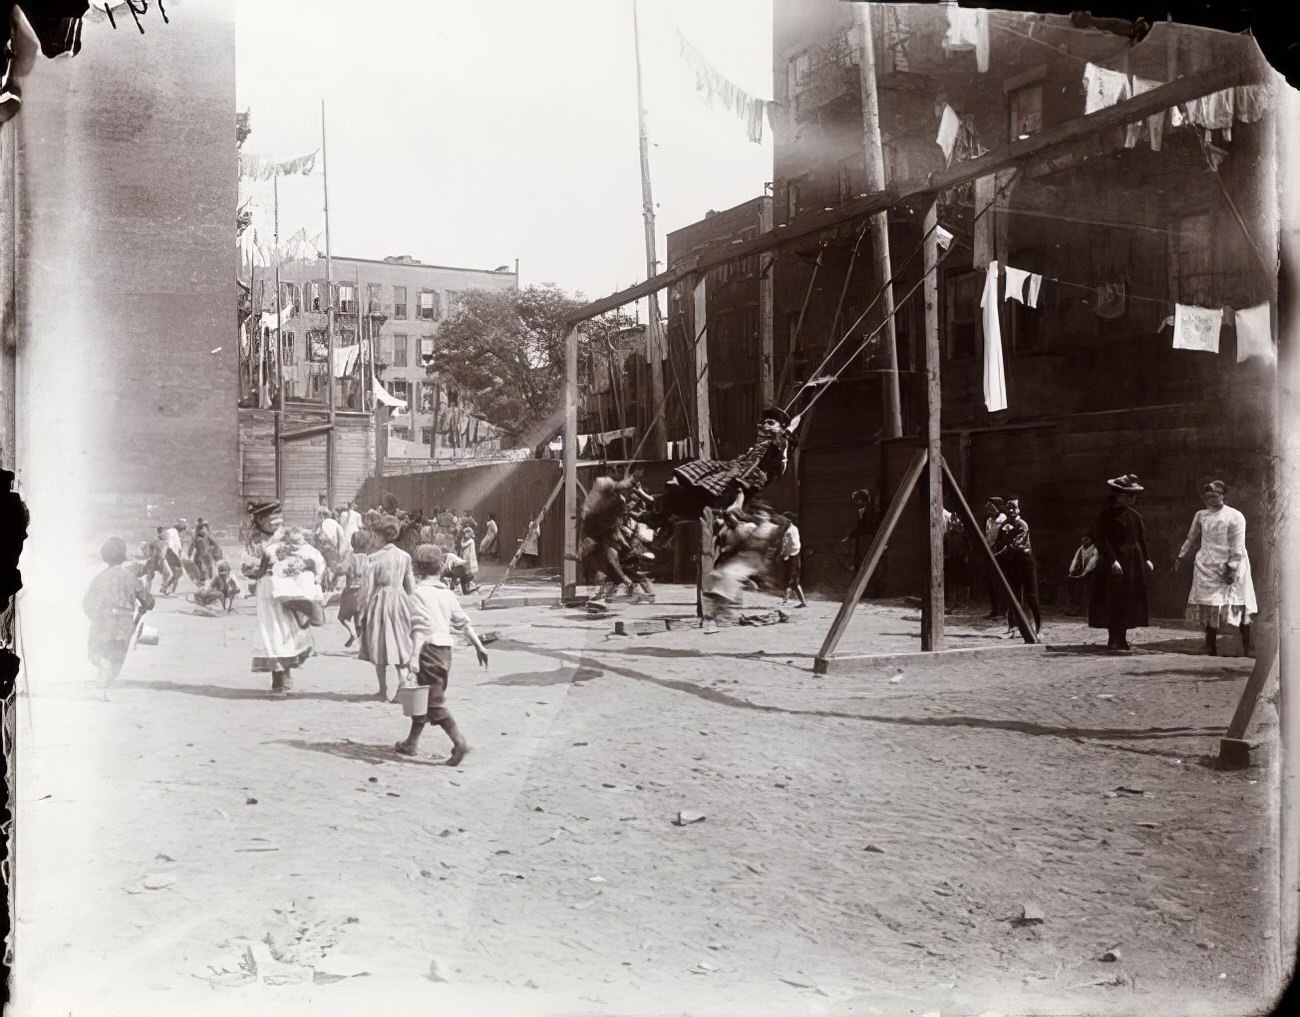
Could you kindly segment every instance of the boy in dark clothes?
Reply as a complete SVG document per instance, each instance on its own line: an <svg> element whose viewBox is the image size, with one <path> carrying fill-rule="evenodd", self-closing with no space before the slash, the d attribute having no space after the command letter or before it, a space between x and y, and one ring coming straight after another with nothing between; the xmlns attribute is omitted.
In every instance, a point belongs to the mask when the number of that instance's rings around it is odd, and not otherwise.
<svg viewBox="0 0 1300 1017"><path fill-rule="evenodd" d="M96 667L105 699L108 687L119 675L124 663L130 641L140 615L154 607L154 600L141 578L125 567L126 547L122 538L111 537L101 547L101 557L107 567L93 579L83 598L83 611L91 622L88 649L90 661Z"/></svg>

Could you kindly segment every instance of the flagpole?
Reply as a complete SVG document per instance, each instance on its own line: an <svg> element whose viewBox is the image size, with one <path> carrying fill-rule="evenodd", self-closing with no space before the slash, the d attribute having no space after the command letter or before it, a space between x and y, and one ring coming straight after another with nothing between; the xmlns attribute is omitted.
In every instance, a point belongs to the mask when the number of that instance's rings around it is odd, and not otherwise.
<svg viewBox="0 0 1300 1017"><path fill-rule="evenodd" d="M649 146L643 93L637 0L632 0L638 111L640 162L643 201L647 278L651 278L657 274L655 218L649 171ZM647 332L653 405L660 408L664 401L662 361L663 351L662 328L656 292L647 297L649 317ZM665 447L662 414L653 418L651 425L651 448L659 450L655 456L663 454Z"/></svg>
<svg viewBox="0 0 1300 1017"><path fill-rule="evenodd" d="M321 99L321 145L326 249L327 345L326 371L328 391L328 412L329 428L326 433L327 443L326 468L326 491L328 504L334 505L334 459L336 446L335 435L335 386L333 373L335 346L334 321L334 297L332 281L332 263L330 242L325 110L325 102Z"/></svg>
<svg viewBox="0 0 1300 1017"><path fill-rule="evenodd" d="M283 446L282 437L284 410L284 389L282 315L281 259L279 241L278 218L278 168L274 180L274 226L275 248L276 290L275 296L277 309L276 344L277 407L274 417L274 425L276 445L276 500L283 500Z"/></svg>

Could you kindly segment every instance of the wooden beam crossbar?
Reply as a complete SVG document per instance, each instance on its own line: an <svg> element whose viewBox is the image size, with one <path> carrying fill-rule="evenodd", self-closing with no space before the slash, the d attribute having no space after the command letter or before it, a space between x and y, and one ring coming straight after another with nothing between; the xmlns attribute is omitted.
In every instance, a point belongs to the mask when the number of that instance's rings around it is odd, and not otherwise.
<svg viewBox="0 0 1300 1017"><path fill-rule="evenodd" d="M971 160L959 162L921 183L902 190L895 186L846 202L835 209L811 212L773 230L747 240L705 246L694 257L643 282L577 308L570 321L574 323L593 318L654 293L684 279L755 254L772 251L907 202L915 202L1031 159L1050 155L1084 137L1136 122L1167 108L1236 86L1254 83L1257 76L1231 63L1188 75L1107 108L1060 124Z"/></svg>

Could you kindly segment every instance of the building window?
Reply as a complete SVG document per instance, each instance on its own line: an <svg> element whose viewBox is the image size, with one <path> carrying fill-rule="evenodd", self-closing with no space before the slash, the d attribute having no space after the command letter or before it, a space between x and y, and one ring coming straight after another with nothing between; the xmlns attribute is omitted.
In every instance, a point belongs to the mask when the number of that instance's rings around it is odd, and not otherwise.
<svg viewBox="0 0 1300 1017"><path fill-rule="evenodd" d="M309 311L321 311L320 292L320 284L315 282L306 284L306 306Z"/></svg>
<svg viewBox="0 0 1300 1017"><path fill-rule="evenodd" d="M356 293L355 286L348 284L342 284L338 287L339 305L338 310L343 313L353 313L357 310Z"/></svg>
<svg viewBox="0 0 1300 1017"><path fill-rule="evenodd" d="M420 427L420 443L426 445L431 445L433 431L432 427L426 427Z"/></svg>
<svg viewBox="0 0 1300 1017"><path fill-rule="evenodd" d="M426 366L432 363L434 352L434 337L427 335L422 335L419 340L419 351L421 363Z"/></svg>
<svg viewBox="0 0 1300 1017"><path fill-rule="evenodd" d="M367 284L367 313L374 314L380 313L382 309L381 284Z"/></svg>
<svg viewBox="0 0 1300 1017"><path fill-rule="evenodd" d="M291 366L297 363L295 340L294 332L290 331L286 332L282 332L283 362L285 366Z"/></svg>
<svg viewBox="0 0 1300 1017"><path fill-rule="evenodd" d="M860 175L857 170L860 160L856 158L842 160L839 166L838 173L838 197L840 203L844 203L856 196L857 191L853 183Z"/></svg>
<svg viewBox="0 0 1300 1017"><path fill-rule="evenodd" d="M436 291L428 290L421 290L419 296L419 318L426 320L438 321L441 317L441 311L439 295Z"/></svg>
<svg viewBox="0 0 1300 1017"><path fill-rule="evenodd" d="M408 367L408 336L405 334L395 334L393 338L393 354L392 363L394 367Z"/></svg>
<svg viewBox="0 0 1300 1017"><path fill-rule="evenodd" d="M953 360L973 358L977 355L981 330L980 315L980 298L986 277L986 273L977 271L948 277L946 281L946 314L948 326L948 357Z"/></svg>
<svg viewBox="0 0 1300 1017"><path fill-rule="evenodd" d="M410 402L410 384L407 380L399 379L395 379L385 382L386 387L392 396L407 403L409 408Z"/></svg>
<svg viewBox="0 0 1300 1017"><path fill-rule="evenodd" d="M808 82L811 76L812 64L811 53L807 50L791 58L788 64L788 92L790 96L797 95Z"/></svg>
<svg viewBox="0 0 1300 1017"><path fill-rule="evenodd" d="M461 292L448 290L445 294L446 315L451 316L459 309Z"/></svg>
<svg viewBox="0 0 1300 1017"><path fill-rule="evenodd" d="M1009 141L1014 142L1040 132L1043 126L1043 85L1041 81L1011 90L1008 96L1009 112Z"/></svg>
<svg viewBox="0 0 1300 1017"><path fill-rule="evenodd" d="M392 434L394 438L405 441L410 441L411 429L405 426L396 426L392 428Z"/></svg>
<svg viewBox="0 0 1300 1017"><path fill-rule="evenodd" d="M424 413L431 413L435 411L436 383L432 382L426 382L419 387L418 394L418 411Z"/></svg>
<svg viewBox="0 0 1300 1017"><path fill-rule="evenodd" d="M407 287L393 286L394 300L394 308L393 317L400 320L407 318Z"/></svg>
<svg viewBox="0 0 1300 1017"><path fill-rule="evenodd" d="M787 184L786 192L787 204L787 221L793 220L801 209L801 193L802 185L800 181L791 180Z"/></svg>
<svg viewBox="0 0 1300 1017"><path fill-rule="evenodd" d="M1171 298L1181 303L1202 306L1213 306L1212 293L1213 259L1211 241L1211 215L1207 212L1181 217L1177 223L1177 235L1171 238L1175 247L1169 260L1172 277L1170 281Z"/></svg>

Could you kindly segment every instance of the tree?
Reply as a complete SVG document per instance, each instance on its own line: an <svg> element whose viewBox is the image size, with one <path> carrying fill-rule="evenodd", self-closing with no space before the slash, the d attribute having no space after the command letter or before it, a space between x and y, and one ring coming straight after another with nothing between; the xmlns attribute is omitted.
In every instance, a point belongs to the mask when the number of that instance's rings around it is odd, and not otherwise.
<svg viewBox="0 0 1300 1017"><path fill-rule="evenodd" d="M476 413L512 439L530 444L556 426L562 407L568 318L584 301L553 286L532 286L516 291L464 290L457 311L439 327L434 356L426 369L473 406ZM634 323L628 315L616 312L579 325L579 385L586 384L587 349L594 341L603 352L606 341Z"/></svg>

